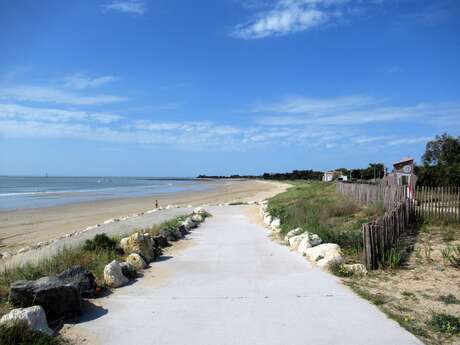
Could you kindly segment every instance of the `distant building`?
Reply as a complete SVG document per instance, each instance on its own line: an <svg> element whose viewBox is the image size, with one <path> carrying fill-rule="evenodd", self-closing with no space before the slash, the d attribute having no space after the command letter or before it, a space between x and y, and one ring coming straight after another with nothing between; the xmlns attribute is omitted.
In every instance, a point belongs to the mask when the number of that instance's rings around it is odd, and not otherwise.
<svg viewBox="0 0 460 345"><path fill-rule="evenodd" d="M326 182L330 182L334 180L334 177L336 173L335 171L326 171L323 176L322 181Z"/></svg>
<svg viewBox="0 0 460 345"><path fill-rule="evenodd" d="M387 185L392 185L407 186L407 191L410 198L414 197L415 185L416 185L417 177L414 173L414 159L410 157L406 157L393 163L393 172L385 176L382 182Z"/></svg>
<svg viewBox="0 0 460 345"><path fill-rule="evenodd" d="M327 182L331 182L335 180L343 181L347 181L348 179L349 178L345 175L343 175L341 171L326 171L323 176L322 181Z"/></svg>

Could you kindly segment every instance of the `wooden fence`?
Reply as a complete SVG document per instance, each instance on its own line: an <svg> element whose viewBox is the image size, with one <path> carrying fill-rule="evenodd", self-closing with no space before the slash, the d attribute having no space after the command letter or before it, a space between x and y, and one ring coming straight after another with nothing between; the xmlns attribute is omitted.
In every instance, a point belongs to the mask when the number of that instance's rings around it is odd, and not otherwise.
<svg viewBox="0 0 460 345"><path fill-rule="evenodd" d="M386 253L398 243L400 239L415 222L417 218L456 222L460 222L460 187L418 187L413 191L409 191L407 187L399 186L385 186L381 184L363 184L338 182L337 191L353 198L363 205L382 203L386 211L383 217L362 226L363 244L363 262L368 269L377 269L380 263L384 260Z"/></svg>
<svg viewBox="0 0 460 345"><path fill-rule="evenodd" d="M367 205L381 203L385 210L390 210L399 202L404 201L404 189L397 185L387 186L383 184L373 184L355 183L337 182L337 192L351 197L363 205Z"/></svg>

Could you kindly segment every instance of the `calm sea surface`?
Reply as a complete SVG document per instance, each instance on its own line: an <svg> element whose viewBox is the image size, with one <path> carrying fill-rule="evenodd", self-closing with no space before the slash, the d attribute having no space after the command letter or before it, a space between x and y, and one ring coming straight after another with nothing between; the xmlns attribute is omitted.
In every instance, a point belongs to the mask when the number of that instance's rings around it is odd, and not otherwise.
<svg viewBox="0 0 460 345"><path fill-rule="evenodd" d="M145 196L183 191L194 191L208 189L208 184L192 179L165 179L126 177L10 177L0 176L0 211L27 208L36 208L60 205L64 204L116 198Z"/></svg>

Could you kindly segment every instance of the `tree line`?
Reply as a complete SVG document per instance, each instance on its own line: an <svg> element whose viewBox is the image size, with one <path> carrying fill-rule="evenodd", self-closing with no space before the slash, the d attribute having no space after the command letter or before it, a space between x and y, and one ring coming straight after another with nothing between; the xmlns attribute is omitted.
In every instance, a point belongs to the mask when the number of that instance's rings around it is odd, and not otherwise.
<svg viewBox="0 0 460 345"><path fill-rule="evenodd" d="M460 186L460 137L455 137L444 133L427 143L422 159L422 165L415 165L415 173L418 178L417 185L434 186ZM321 180L325 172L312 170L293 170L292 172L278 173L265 173L261 175L241 175L217 176L199 175L198 178L260 178L268 180ZM357 168L351 169L343 168L339 168L335 170L343 175L347 176L349 180L355 180L368 181L383 178L388 171L383 163L371 163L365 168Z"/></svg>

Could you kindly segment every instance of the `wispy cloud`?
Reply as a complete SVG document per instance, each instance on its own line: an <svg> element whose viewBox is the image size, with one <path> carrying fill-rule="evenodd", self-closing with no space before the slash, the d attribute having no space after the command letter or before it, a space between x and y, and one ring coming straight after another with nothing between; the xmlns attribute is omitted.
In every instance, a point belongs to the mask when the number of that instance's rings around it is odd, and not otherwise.
<svg viewBox="0 0 460 345"><path fill-rule="evenodd" d="M107 12L111 11L116 12L126 13L138 15L143 15L147 10L147 9L143 1L137 0L129 0L125 1L119 0L121 1L113 1L103 6L103 12Z"/></svg>
<svg viewBox="0 0 460 345"><path fill-rule="evenodd" d="M232 36L244 39L259 39L271 36L282 36L298 32L312 29L326 24L338 22L343 18L345 19L363 13L362 7L364 6L362 1L341 0L277 0L265 6L259 3L256 7L258 11L251 20L245 23L236 25L231 32ZM366 5L373 5L382 1L368 1Z"/></svg>
<svg viewBox="0 0 460 345"><path fill-rule="evenodd" d="M49 86L20 85L18 86L9 86L0 88L0 99L7 100L24 101L46 103L81 105L92 105L113 103L122 102L127 98L113 95L103 94L86 95L84 94L66 91L60 88Z"/></svg>
<svg viewBox="0 0 460 345"><path fill-rule="evenodd" d="M121 120L124 117L114 114L82 111L48 108L41 108L11 104L0 104L0 119L10 119L28 121L61 122L93 122L107 124Z"/></svg>
<svg viewBox="0 0 460 345"><path fill-rule="evenodd" d="M77 73L69 76L65 78L65 82L64 86L70 88L79 90L86 89L97 88L101 86L118 80L118 78L114 76L109 75L97 77L90 77L84 74Z"/></svg>

